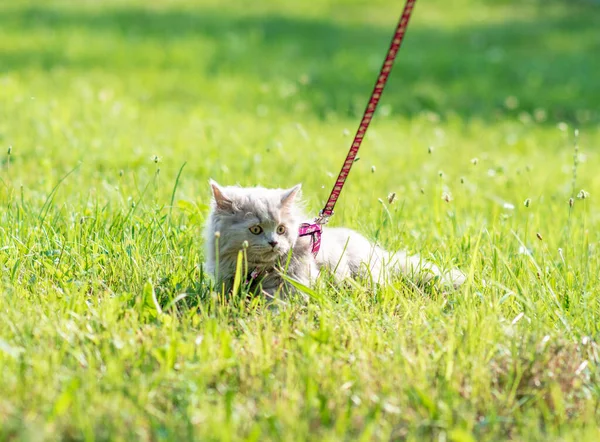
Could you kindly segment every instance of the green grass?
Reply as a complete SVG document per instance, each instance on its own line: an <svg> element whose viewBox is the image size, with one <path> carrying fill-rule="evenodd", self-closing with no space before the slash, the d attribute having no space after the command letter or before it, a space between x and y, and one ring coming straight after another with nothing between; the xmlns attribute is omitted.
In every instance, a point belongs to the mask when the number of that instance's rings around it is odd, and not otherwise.
<svg viewBox="0 0 600 442"><path fill-rule="evenodd" d="M0 420L0 440L589 440L599 440L600 363L599 152L600 7L596 2L435 0L419 1L389 85L331 223L353 227L390 248L407 247L446 265L457 265L471 275L463 290L445 296L414 291L401 282L379 289L320 287L313 299L274 311L257 300L225 302L212 292L202 270L202 226L207 212L209 176L224 184L290 186L301 181L309 208L315 215L325 201L366 102L402 4L380 0L312 0L308 2L188 0L29 1L13 0L0 3ZM573 177L574 129L580 129L576 173ZM394 205L386 203L389 192L398 194ZM581 189L590 193L586 199L576 198Z"/></svg>

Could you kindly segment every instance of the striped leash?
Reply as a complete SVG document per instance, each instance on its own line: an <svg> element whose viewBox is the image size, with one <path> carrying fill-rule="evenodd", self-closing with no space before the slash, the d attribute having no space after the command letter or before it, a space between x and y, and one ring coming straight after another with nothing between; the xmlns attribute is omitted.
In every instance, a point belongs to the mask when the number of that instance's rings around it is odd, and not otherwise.
<svg viewBox="0 0 600 442"><path fill-rule="evenodd" d="M329 197L325 205L313 223L302 223L299 229L299 236L311 236L311 251L315 256L318 252L321 244L322 226L328 222L329 218L333 215L335 206L355 159L378 104L382 93L388 79L395 59L402 43L414 5L417 0L407 0L405 6L378 77L354 139Z"/></svg>

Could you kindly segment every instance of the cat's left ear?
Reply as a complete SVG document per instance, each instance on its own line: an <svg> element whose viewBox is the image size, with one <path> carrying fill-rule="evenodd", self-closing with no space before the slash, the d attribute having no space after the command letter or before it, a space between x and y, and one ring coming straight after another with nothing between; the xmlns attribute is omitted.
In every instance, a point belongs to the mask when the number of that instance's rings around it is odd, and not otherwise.
<svg viewBox="0 0 600 442"><path fill-rule="evenodd" d="M211 179L209 183L211 187L214 200L217 208L223 211L230 211L232 208L232 203L231 199L226 196L224 191L222 187L215 181Z"/></svg>
<svg viewBox="0 0 600 442"><path fill-rule="evenodd" d="M289 189L284 190L282 195L281 198L281 205L284 206L289 206L293 204L296 199L301 193L301 184L297 184L297 185Z"/></svg>

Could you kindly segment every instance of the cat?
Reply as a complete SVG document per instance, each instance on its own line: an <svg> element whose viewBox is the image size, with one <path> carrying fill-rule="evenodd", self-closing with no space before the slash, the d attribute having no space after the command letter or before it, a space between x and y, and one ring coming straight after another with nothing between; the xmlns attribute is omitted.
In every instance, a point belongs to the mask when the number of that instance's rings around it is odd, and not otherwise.
<svg viewBox="0 0 600 442"><path fill-rule="evenodd" d="M414 279L418 283L436 283L442 287L457 288L466 281L465 275L456 268L445 272L438 267L416 255L410 255L402 251L391 253L368 241L365 237L350 229L323 227L321 246L315 257L312 253L310 236L298 236L299 225L306 220L300 199L301 184L288 189L273 189L258 187L221 186L211 179L210 184L213 197L205 228L205 253L207 271L215 277L217 289L228 292L232 289L239 251L245 248L249 280L259 285L262 293L271 298L284 297L295 291L294 286L281 276L281 272L308 288L312 285L321 271L325 269L333 275L335 283L341 283L348 278L360 278L384 284L388 277L398 273Z"/></svg>

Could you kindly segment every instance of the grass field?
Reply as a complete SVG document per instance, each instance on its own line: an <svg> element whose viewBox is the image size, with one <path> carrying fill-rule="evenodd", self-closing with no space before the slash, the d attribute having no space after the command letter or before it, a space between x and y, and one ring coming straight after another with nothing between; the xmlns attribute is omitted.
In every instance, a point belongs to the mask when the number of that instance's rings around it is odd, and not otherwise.
<svg viewBox="0 0 600 442"><path fill-rule="evenodd" d="M414 291L403 282L373 290L322 286L310 300L273 311L258 300L222 302L202 272L202 228L209 202L209 176L224 184L288 186L301 182L308 208L316 214L327 197L370 92L402 4L383 0L311 0L306 2L193 0L2 1L0 12L0 440L529 440L594 441L600 439L600 212L597 202L600 192L600 86L600 4L590 1L420 0L389 84L331 224L353 227L387 247L419 251L442 265L457 265L470 275L464 289L447 295ZM398 194L394 205L386 201L390 192Z"/></svg>

